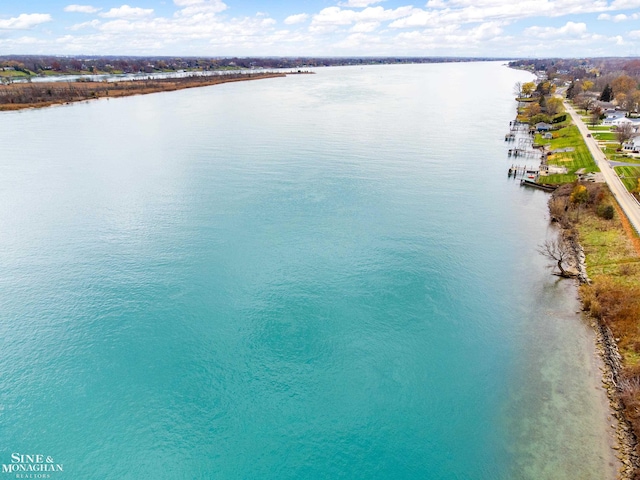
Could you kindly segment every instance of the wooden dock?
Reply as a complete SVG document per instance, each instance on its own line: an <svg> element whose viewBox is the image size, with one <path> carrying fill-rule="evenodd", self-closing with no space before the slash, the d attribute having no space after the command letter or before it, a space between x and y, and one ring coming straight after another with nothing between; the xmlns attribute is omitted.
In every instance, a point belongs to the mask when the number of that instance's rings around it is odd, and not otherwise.
<svg viewBox="0 0 640 480"><path fill-rule="evenodd" d="M522 177L526 175L533 175L537 177L539 174L539 170L532 167L517 165L512 165L507 172L509 177L513 176L514 178L519 176Z"/></svg>
<svg viewBox="0 0 640 480"><path fill-rule="evenodd" d="M516 157L533 157L541 155L538 151L531 149L518 148L508 149L508 156L511 157L511 156Z"/></svg>

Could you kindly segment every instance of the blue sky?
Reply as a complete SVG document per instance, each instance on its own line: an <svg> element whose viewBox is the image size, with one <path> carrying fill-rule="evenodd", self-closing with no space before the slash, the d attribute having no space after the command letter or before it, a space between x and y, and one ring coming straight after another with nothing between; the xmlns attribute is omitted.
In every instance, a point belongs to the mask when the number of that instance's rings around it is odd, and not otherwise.
<svg viewBox="0 0 640 480"><path fill-rule="evenodd" d="M286 56L299 55L322 56L356 56L377 55L541 57L614 56L640 55L640 0L432 0L414 4L400 0L285 0L276 2L263 0L125 0L96 0L78 3L58 0L1 0L0 5L0 54L54 54L250 56Z"/></svg>

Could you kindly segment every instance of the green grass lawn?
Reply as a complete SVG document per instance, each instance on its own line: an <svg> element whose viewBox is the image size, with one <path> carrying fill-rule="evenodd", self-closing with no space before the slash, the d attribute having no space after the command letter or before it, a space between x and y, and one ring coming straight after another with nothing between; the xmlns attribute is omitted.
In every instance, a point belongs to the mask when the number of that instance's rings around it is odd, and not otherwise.
<svg viewBox="0 0 640 480"><path fill-rule="evenodd" d="M608 143L604 144L604 149L603 151L608 159L614 161L622 161L626 162L630 161L628 157L626 157L623 153L618 151L621 146L617 143Z"/></svg>
<svg viewBox="0 0 640 480"><path fill-rule="evenodd" d="M7 71L0 71L0 77L17 78L21 78L28 77L29 75L21 71L9 70Z"/></svg>
<svg viewBox="0 0 640 480"><path fill-rule="evenodd" d="M567 167L567 174L560 174L550 175L544 178L544 183L551 183L555 184L572 182L576 180L575 172L580 169L584 169L585 173L594 172L599 171L578 129L575 125L570 125L553 132L554 138L550 140L543 139L541 135L536 135L535 143L548 145L549 150L555 150L570 147L574 148L574 151L555 154L549 156L548 161L549 165L555 165Z"/></svg>
<svg viewBox="0 0 640 480"><path fill-rule="evenodd" d="M614 169L620 178L627 189L629 191L635 190L638 186L638 177L640 177L640 167L626 166L619 167L615 167Z"/></svg>
<svg viewBox="0 0 640 480"><path fill-rule="evenodd" d="M574 174L555 174L541 177L539 181L543 183L556 185L557 184L573 183L577 180L577 176Z"/></svg>
<svg viewBox="0 0 640 480"><path fill-rule="evenodd" d="M608 132L611 131L611 127L609 126L604 126L600 125L594 126L589 125L588 128L589 130L596 131L604 131Z"/></svg>
<svg viewBox="0 0 640 480"><path fill-rule="evenodd" d="M616 134L612 132L595 132L592 136L598 140L611 141L616 141Z"/></svg>

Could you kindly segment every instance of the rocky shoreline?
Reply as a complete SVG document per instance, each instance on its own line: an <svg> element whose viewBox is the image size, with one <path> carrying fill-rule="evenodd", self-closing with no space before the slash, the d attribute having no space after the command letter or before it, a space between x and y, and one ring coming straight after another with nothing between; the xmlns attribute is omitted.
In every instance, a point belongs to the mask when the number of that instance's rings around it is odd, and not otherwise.
<svg viewBox="0 0 640 480"><path fill-rule="evenodd" d="M618 479L623 480L631 480L637 477L636 473L640 471L640 458L637 453L638 440L633 432L632 426L624 414L624 408L620 395L622 387L620 383L622 368L622 360L615 337L607 325L602 321L590 315L587 308L581 300L583 311L595 333L596 349L603 363L601 369L603 386L607 393L612 416L616 421L615 427L616 431L615 438L617 444L612 447L617 451L615 455L621 463L621 468ZM581 284L590 283L586 265L586 256L583 248L573 235L569 235L568 241L577 272L576 280ZM567 229L563 229L559 235L566 233Z"/></svg>
<svg viewBox="0 0 640 480"><path fill-rule="evenodd" d="M616 457L620 460L622 467L619 478L623 480L632 480L640 465L640 459L636 453L637 440L627 419L624 414L624 409L620 397L619 374L621 370L621 358L613 335L609 328L600 321L590 317L590 322L595 331L596 337L596 347L603 361L602 376L603 387L606 389L613 416L616 420L616 436L617 444L613 448L617 450Z"/></svg>

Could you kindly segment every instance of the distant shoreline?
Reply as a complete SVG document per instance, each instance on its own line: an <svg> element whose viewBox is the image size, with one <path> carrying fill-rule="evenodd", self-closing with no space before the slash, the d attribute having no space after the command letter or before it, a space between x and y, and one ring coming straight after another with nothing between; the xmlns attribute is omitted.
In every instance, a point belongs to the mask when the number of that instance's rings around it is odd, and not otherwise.
<svg viewBox="0 0 640 480"><path fill-rule="evenodd" d="M6 85L0 85L0 111L14 111L35 108L42 108L55 105L75 103L93 99L106 98L113 98L164 92L242 81L284 77L291 74L309 74L314 73L309 71L298 71L285 73L277 72L251 73L237 73L220 75L200 76L191 76L179 78L166 78L109 82L81 81L67 82L16 83Z"/></svg>

